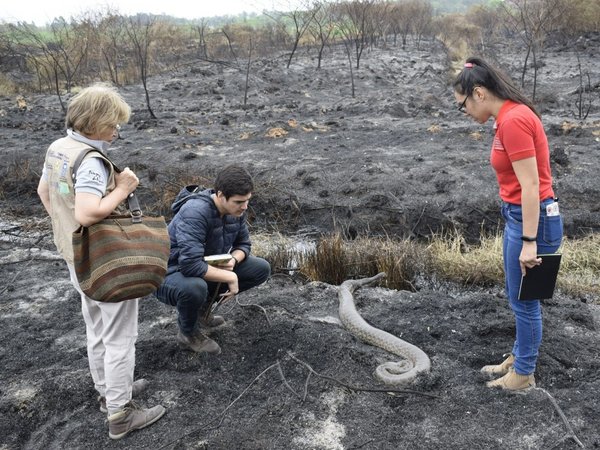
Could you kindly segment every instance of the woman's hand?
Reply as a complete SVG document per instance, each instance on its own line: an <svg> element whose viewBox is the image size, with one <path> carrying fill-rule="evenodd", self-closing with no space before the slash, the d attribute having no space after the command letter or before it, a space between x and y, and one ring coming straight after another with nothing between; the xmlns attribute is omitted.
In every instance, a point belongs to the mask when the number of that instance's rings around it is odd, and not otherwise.
<svg viewBox="0 0 600 450"><path fill-rule="evenodd" d="M523 277L526 275L526 268L532 268L542 263L542 259L537 257L537 246L536 242L532 242L524 241L522 249L519 258L520 265Z"/></svg>
<svg viewBox="0 0 600 450"><path fill-rule="evenodd" d="M75 195L75 208L74 212L76 221L84 226L89 226L100 221L109 215L135 190L139 183L137 176L127 167L120 173L115 175L116 186L114 190L104 197L89 193L79 193Z"/></svg>
<svg viewBox="0 0 600 450"><path fill-rule="evenodd" d="M115 189L119 189L125 193L125 198L135 190L139 184L139 180L133 171L132 171L127 167L120 173L115 173L115 179L116 185Z"/></svg>
<svg viewBox="0 0 600 450"><path fill-rule="evenodd" d="M537 236L540 210L539 191L539 177L537 167L537 163L535 157L530 157L511 163L521 187L522 224L522 235L527 236ZM537 258L537 245L535 241L524 241L521 253L519 259L522 275L525 276L526 272L526 268L531 268L541 264L541 258Z"/></svg>

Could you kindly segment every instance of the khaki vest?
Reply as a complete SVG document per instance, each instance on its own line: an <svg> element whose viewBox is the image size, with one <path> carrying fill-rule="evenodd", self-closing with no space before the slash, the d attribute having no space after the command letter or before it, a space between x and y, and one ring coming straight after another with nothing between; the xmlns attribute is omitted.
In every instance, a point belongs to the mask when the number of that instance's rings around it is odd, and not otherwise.
<svg viewBox="0 0 600 450"><path fill-rule="evenodd" d="M74 163L78 155L83 151L92 147L87 144L75 140L68 136L57 140L51 144L46 153L45 166L49 190L52 213L51 218L55 245L58 251L68 264L73 264L72 233L79 228L80 224L74 218L75 195L72 176ZM114 170L111 164L110 167L106 195L115 188ZM97 157L99 153L93 153L83 158Z"/></svg>

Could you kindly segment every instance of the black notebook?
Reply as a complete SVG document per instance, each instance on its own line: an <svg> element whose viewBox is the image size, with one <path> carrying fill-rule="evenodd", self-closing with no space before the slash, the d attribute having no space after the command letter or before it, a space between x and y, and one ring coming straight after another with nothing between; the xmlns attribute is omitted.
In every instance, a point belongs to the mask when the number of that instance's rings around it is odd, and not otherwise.
<svg viewBox="0 0 600 450"><path fill-rule="evenodd" d="M530 300L547 299L552 298L560 265L561 258L561 254L545 254L537 256L543 259L541 264L532 268L526 269L526 275L522 277L518 299L521 300Z"/></svg>

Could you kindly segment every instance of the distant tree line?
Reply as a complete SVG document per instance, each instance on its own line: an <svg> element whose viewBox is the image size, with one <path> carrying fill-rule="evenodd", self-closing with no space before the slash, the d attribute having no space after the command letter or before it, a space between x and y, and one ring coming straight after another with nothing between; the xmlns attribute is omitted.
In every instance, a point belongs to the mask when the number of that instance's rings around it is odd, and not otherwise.
<svg viewBox="0 0 600 450"><path fill-rule="evenodd" d="M298 9L281 12L265 12L261 19L245 17L217 26L209 19L190 21L150 15L124 16L110 9L89 12L75 18L57 18L47 27L37 27L28 23L0 24L0 86L4 92L54 92L64 107L62 97L74 87L85 85L98 80L109 81L116 85L140 83L145 87L148 111L153 116L147 84L149 77L200 60L232 64L248 77L253 58L270 56L287 52L286 63L289 68L300 48L314 48L317 54L315 67L318 71L325 62L327 48L342 48L348 58L350 75L354 81L353 70L359 70L364 51L372 48L393 46L404 48L410 44L419 47L425 38L438 38L448 47L450 59L460 60L470 52L486 53L499 42L510 37L521 39L524 48L523 81L527 67L533 67L537 78L537 60L549 35L555 35L566 41L577 39L583 32L600 32L600 3L596 0L505 0L472 7L466 14L437 14L429 0L306 0Z"/></svg>
<svg viewBox="0 0 600 450"><path fill-rule="evenodd" d="M437 36L445 45L449 52L450 59L457 62L464 61L465 56L474 53L495 57L498 52L498 47L509 39L514 40L523 48L522 66L520 79L522 88L526 85L526 75L531 72L531 84L530 89L535 102L538 79L538 70L542 64L541 57L549 40L563 44L578 53L578 42L585 33L600 33L600 3L596 0L504 0L471 7L466 14L450 14L439 17L437 21ZM579 54L575 54L580 72L581 85L578 90L590 92L589 73L584 74L580 62ZM588 87L583 85L583 79L588 79ZM579 119L582 111L579 105Z"/></svg>

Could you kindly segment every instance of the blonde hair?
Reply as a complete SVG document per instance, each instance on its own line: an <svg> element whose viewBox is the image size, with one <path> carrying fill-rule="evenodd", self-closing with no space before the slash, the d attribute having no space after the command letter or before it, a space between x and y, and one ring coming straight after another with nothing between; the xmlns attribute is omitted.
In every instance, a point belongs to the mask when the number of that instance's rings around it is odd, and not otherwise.
<svg viewBox="0 0 600 450"><path fill-rule="evenodd" d="M131 115L131 108L125 101L113 86L105 83L98 83L84 89L72 98L68 105L65 122L67 128L70 128L85 135L92 135L122 123L126 123L129 119Z"/></svg>

